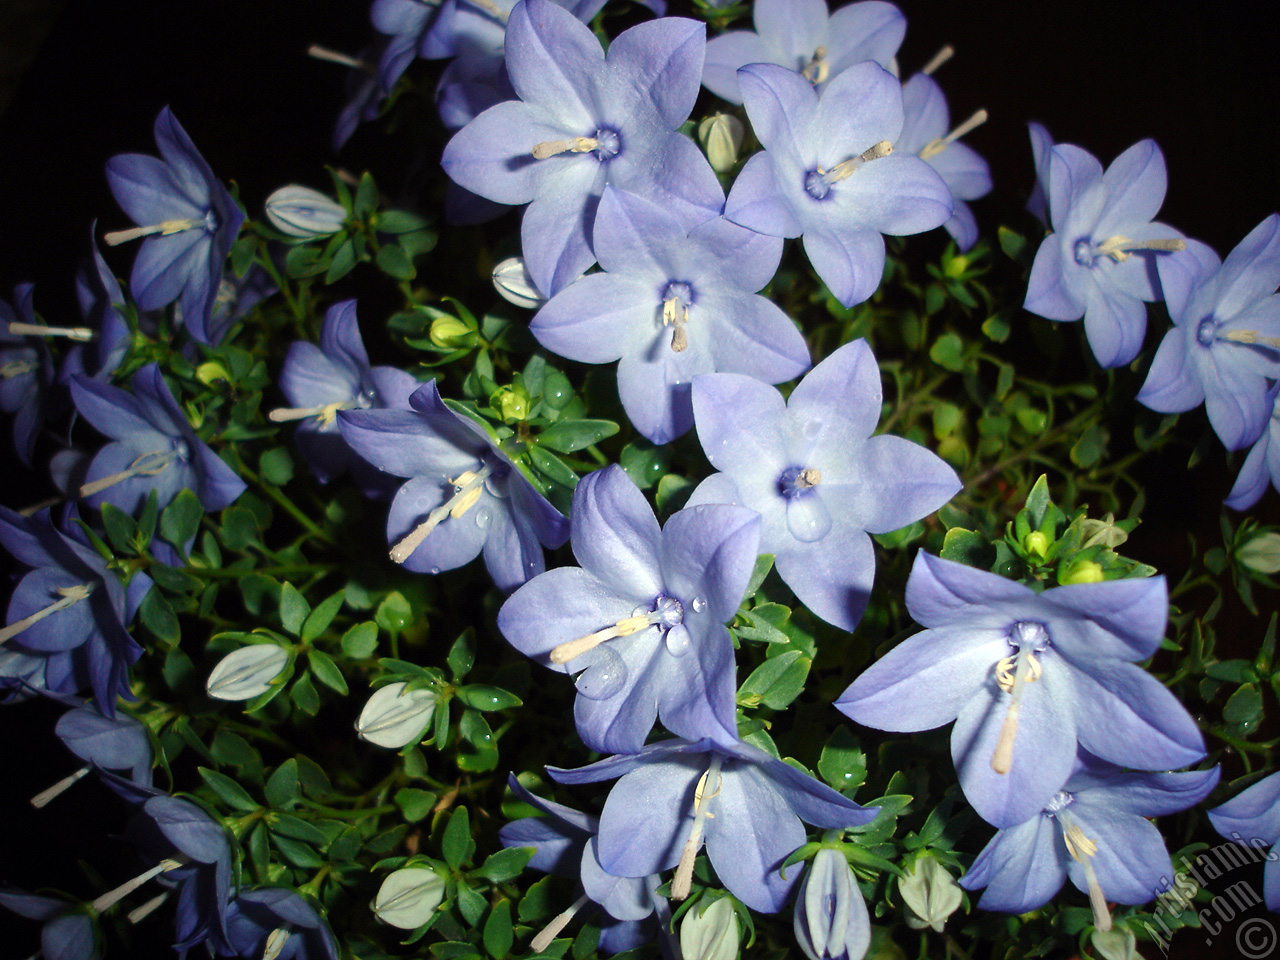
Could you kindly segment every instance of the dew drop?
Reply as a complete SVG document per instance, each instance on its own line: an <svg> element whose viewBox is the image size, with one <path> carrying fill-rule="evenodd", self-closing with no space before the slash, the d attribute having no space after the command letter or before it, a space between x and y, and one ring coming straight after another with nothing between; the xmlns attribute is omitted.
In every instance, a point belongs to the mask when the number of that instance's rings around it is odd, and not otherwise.
<svg viewBox="0 0 1280 960"><path fill-rule="evenodd" d="M491 511L486 507L480 507L475 514L475 522L478 527L482 529L487 529L491 525L492 519Z"/></svg>
<svg viewBox="0 0 1280 960"><path fill-rule="evenodd" d="M681 624L671 628L665 635L665 646L668 653L676 657L683 657L691 650L692 642L688 629Z"/></svg>
<svg viewBox="0 0 1280 960"><path fill-rule="evenodd" d="M807 543L814 542L825 536L831 527L831 518L817 490L811 490L803 494L787 500L786 509L788 529L797 540Z"/></svg>
<svg viewBox="0 0 1280 960"><path fill-rule="evenodd" d="M627 680L627 669L621 658L614 652L606 648L599 648L599 655L595 662L580 674L576 679L575 684L579 693L586 698L594 700L607 700L621 691Z"/></svg>
<svg viewBox="0 0 1280 960"><path fill-rule="evenodd" d="M707 607L707 600L703 597L699 596L692 599L691 605L694 612L701 613L705 611Z"/></svg>
<svg viewBox="0 0 1280 960"><path fill-rule="evenodd" d="M428 573L432 575L438 575L441 571L440 567L436 566L429 567Z"/></svg>

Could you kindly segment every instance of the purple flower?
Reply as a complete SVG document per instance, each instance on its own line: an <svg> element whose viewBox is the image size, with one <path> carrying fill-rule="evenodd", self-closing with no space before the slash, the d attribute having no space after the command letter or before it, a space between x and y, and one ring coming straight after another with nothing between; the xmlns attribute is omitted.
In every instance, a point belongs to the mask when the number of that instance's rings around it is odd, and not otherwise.
<svg viewBox="0 0 1280 960"><path fill-rule="evenodd" d="M1024 822L1044 808L1071 775L1078 745L1104 760L1133 769L1166 770L1194 762L1204 755L1203 739L1193 719L1170 691L1133 662L1153 656L1160 644L1167 620L1167 588L1163 577L1116 580L1054 587L1038 594L1025 585L920 552L905 590L908 610L927 629L898 645L861 675L836 702L837 708L859 723L886 731L927 730L955 720L951 749L965 796L982 817L1001 829Z"/></svg>
<svg viewBox="0 0 1280 960"><path fill-rule="evenodd" d="M82 375L105 381L111 378L130 348L132 334L122 311L126 298L117 281L98 248L91 231L91 259L83 261L75 277L76 294L82 315L93 337L89 344L75 344L68 352L59 375L60 381L66 382L74 375Z"/></svg>
<svg viewBox="0 0 1280 960"><path fill-rule="evenodd" d="M152 490L156 491L161 509L184 487L194 490L207 512L222 510L245 490L245 484L196 434L163 378L157 364L142 367L132 379L132 393L85 377L74 377L70 384L72 397L81 416L113 441L98 451L88 469L80 494L93 507L108 502L135 516Z"/></svg>
<svg viewBox="0 0 1280 960"><path fill-rule="evenodd" d="M694 143L676 130L689 115L697 95L705 45L703 24L681 18L666 18L629 28L612 41L607 58L593 32L571 13L549 0L524 0L511 11L505 46L508 73L519 98L492 106L455 135L446 147L441 163L456 183L484 198L509 205L529 204L521 225L525 262L537 286L551 297L596 261L590 241L595 209L606 185L610 183L663 204L680 217L711 219L720 212L724 196L714 172Z"/></svg>
<svg viewBox="0 0 1280 960"><path fill-rule="evenodd" d="M737 72L746 110L764 151L750 158L734 182L725 207L726 218L771 237L803 237L805 250L816 272L837 299L847 307L867 299L879 285L884 269L884 234L914 234L945 224L953 214L950 189L924 159L892 150L904 127L901 84L879 65L869 60L843 71L820 93L802 76L773 64L751 64Z"/></svg>
<svg viewBox="0 0 1280 960"><path fill-rule="evenodd" d="M1047 207L1047 198L1049 178L1049 163L1053 141L1046 128L1039 123L1031 122L1028 126L1036 179L1026 204L1026 209L1047 227L1049 222Z"/></svg>
<svg viewBox="0 0 1280 960"><path fill-rule="evenodd" d="M1273 846L1280 841L1280 773L1274 773L1253 784L1226 802L1207 812L1214 829L1222 836L1256 848ZM1280 911L1280 867L1275 866L1280 860L1275 851L1266 854L1267 863L1264 869L1264 896L1267 907L1274 912Z"/></svg>
<svg viewBox="0 0 1280 960"><path fill-rule="evenodd" d="M890 70L906 31L906 19L894 4L870 0L848 4L829 16L826 0L756 0L753 10L754 31L731 31L709 41L702 82L707 88L729 102L742 103L745 97L738 83L737 69L749 64L772 63L796 72L819 90L846 69L862 61L871 60Z"/></svg>
<svg viewBox="0 0 1280 960"><path fill-rule="evenodd" d="M0 506L0 544L22 564L34 568L22 577L9 601L6 623L0 638L9 652L20 652L45 658L43 685L54 692L71 693L90 685L99 709L112 718L117 695L128 695L128 668L143 652L125 630L152 583L144 574L135 574L126 587L100 556L78 537L63 531L80 532L67 521L60 530L44 510L29 519Z"/></svg>
<svg viewBox="0 0 1280 960"><path fill-rule="evenodd" d="M735 614L755 563L759 520L750 510L727 506L703 506L679 511L662 530L640 491L620 467L613 466L584 477L575 490L571 514L572 546L581 567L563 567L538 576L515 593L499 611L498 627L513 646L552 669L578 674L574 713L580 736L594 751L630 753L640 750L657 717L669 731L690 739L705 737L728 743L736 742L733 644L724 623Z"/></svg>
<svg viewBox="0 0 1280 960"><path fill-rule="evenodd" d="M870 943L871 932L868 911L856 879L843 854L837 849L823 848L816 853L806 870L795 901L793 927L797 942L809 960L857 960L865 955Z"/></svg>
<svg viewBox="0 0 1280 960"><path fill-rule="evenodd" d="M326 483L355 464L360 484L367 491L380 489L387 477L355 457L340 433L336 418L338 410L380 408L410 409L409 396L421 385L411 374L389 366L372 367L359 332L355 300L349 300L334 305L326 312L318 346L307 342L291 343L280 377L280 388L292 407L272 410L268 416L274 422L299 421L294 440L321 482Z"/></svg>
<svg viewBox="0 0 1280 960"><path fill-rule="evenodd" d="M1236 510L1245 510L1256 504L1265 492L1269 482L1273 489L1280 491L1280 382L1271 387L1267 395L1272 411L1267 426L1247 456L1225 503Z"/></svg>
<svg viewBox="0 0 1280 960"><path fill-rule="evenodd" d="M64 900L10 889L0 891L0 905L25 918L44 923L41 935L41 949L37 955L50 960L91 960L99 956L97 931L94 919L89 913Z"/></svg>
<svg viewBox="0 0 1280 960"><path fill-rule="evenodd" d="M694 421L689 389L694 376L718 370L744 374L772 384L790 380L809 367L808 349L798 329L778 306L756 294L773 276L781 255L782 241L753 232L723 219L681 219L653 201L608 186L597 210L594 229L595 250L604 271L574 281L540 309L530 329L546 348L574 360L599 364L619 360L618 384L621 401L637 431L656 444L666 443L687 431Z"/></svg>
<svg viewBox="0 0 1280 960"><path fill-rule="evenodd" d="M1163 202L1167 184L1164 158L1153 140L1143 140L1122 153L1105 172L1094 156L1071 144L1051 146L1041 166L1047 166L1047 200L1053 231L1042 241L1032 267L1024 306L1028 311L1052 320L1073 321L1083 317L1090 346L1102 367L1127 365L1141 349L1146 327L1146 302L1162 299L1156 268L1160 253L1183 251L1187 245L1179 232L1153 219Z"/></svg>
<svg viewBox="0 0 1280 960"><path fill-rule="evenodd" d="M393 560L416 572L436 573L460 567L484 551L486 567L500 590L510 592L546 568L541 546L559 547L568 536L568 522L531 484L477 423L451 410L441 398L434 381L421 386L409 399L410 410L342 410L337 414L342 437L362 457L387 474L408 478L391 503L386 530Z"/></svg>
<svg viewBox="0 0 1280 960"><path fill-rule="evenodd" d="M874 577L875 558L869 533L886 533L918 520L946 503L962 486L954 471L930 451L905 439L889 435L872 436L882 408L879 369L868 345L862 340L841 347L811 370L786 400L773 388L744 376L717 374L697 378L692 393L699 438L711 464L721 471L701 482L689 504L736 503L761 514L760 550L775 555L778 572L805 605L819 617L848 631L856 626L866 606Z"/></svg>
<svg viewBox="0 0 1280 960"><path fill-rule="evenodd" d="M265 956L268 949L274 949L272 956L278 960L338 960L339 947L327 921L299 894L285 888L261 887L240 893L232 903L227 919L228 944L230 948L225 955L256 959Z"/></svg>
<svg viewBox="0 0 1280 960"><path fill-rule="evenodd" d="M1165 334L1137 400L1161 413L1183 412L1204 403L1211 425L1223 444L1234 451L1259 439L1273 410L1269 381L1280 379L1280 298L1274 294L1280 281L1280 215L1272 214L1251 231L1222 263L1209 247L1191 240L1186 256L1161 261L1160 277L1173 327Z"/></svg>
<svg viewBox="0 0 1280 960"><path fill-rule="evenodd" d="M618 877L645 877L677 866L671 889L673 898L681 899L689 894L694 862L703 843L721 882L734 896L753 909L770 913L782 910L798 878L798 870L782 876L781 863L806 841L802 821L830 830L869 824L877 809L863 807L784 762L745 742L725 746L705 739L695 742L672 740L649 745L637 754L611 757L575 770L547 768L557 782L575 784L620 778L608 795L600 818L597 849L600 866Z"/></svg>
<svg viewBox="0 0 1280 960"><path fill-rule="evenodd" d="M1168 887L1174 869L1160 833L1148 818L1184 810L1202 801L1218 783L1219 769L1179 773L1128 773L1082 753L1069 779L1040 809L1024 822L1001 829L983 850L959 884L970 891L986 887L978 907L1020 915L1048 903L1069 876L1076 888L1089 895L1097 929L1111 928L1107 900L1127 904L1144 904Z"/></svg>
<svg viewBox="0 0 1280 960"><path fill-rule="evenodd" d="M21 329L37 326L32 302L34 286L30 284L18 284L13 292L16 309L0 299L0 412L14 414L13 433L17 455L23 463L29 465L44 417L45 391L53 379L53 367L49 352L42 340L11 331L11 325L16 324Z"/></svg>
<svg viewBox="0 0 1280 960"><path fill-rule="evenodd" d="M95 706L76 706L59 718L54 731L72 753L89 764L107 770L126 771L133 781L143 786L151 784L152 750L147 728L133 718L123 714L108 717Z"/></svg>
<svg viewBox="0 0 1280 960"><path fill-rule="evenodd" d="M162 158L132 153L114 156L107 164L107 181L118 204L139 226L106 235L109 245L145 237L133 265L130 288L141 310L154 310L180 299L184 323L192 338L207 344L217 343L209 326L224 265L245 216L202 157L168 107L163 108L155 121L155 138Z"/></svg>
<svg viewBox="0 0 1280 960"><path fill-rule="evenodd" d="M894 150L915 154L930 164L951 191L954 207L953 215L944 225L961 250L969 250L978 239L978 227L972 212L964 201L977 199L992 191L992 182L987 162L973 150L957 140L986 120L986 110L980 110L959 126L951 130L946 100L939 85L926 73L918 73L903 84L904 121L901 136L894 143Z"/></svg>

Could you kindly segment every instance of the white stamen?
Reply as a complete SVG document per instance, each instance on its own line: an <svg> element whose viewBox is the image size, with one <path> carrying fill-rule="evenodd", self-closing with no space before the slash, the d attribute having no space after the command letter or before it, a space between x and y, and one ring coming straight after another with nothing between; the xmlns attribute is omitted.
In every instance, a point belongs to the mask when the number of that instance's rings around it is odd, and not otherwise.
<svg viewBox="0 0 1280 960"><path fill-rule="evenodd" d="M128 913L127 918L128 922L132 924L136 924L153 912L166 901L170 894L170 891L164 891Z"/></svg>
<svg viewBox="0 0 1280 960"><path fill-rule="evenodd" d="M337 411L356 407L355 401L346 401L333 403L307 408L279 408L272 410L268 413L268 419L273 422L279 423L315 417L323 425L328 425L334 421Z"/></svg>
<svg viewBox="0 0 1280 960"><path fill-rule="evenodd" d="M530 949L537 953L543 952L558 935L573 917L590 899L583 893L570 907L563 911L550 921L530 942Z"/></svg>
<svg viewBox="0 0 1280 960"><path fill-rule="evenodd" d="M930 75L948 61L954 54L954 48L949 45L944 45L922 69L922 73Z"/></svg>
<svg viewBox="0 0 1280 960"><path fill-rule="evenodd" d="M684 900L690 894L695 861L702 842L705 819L714 817L709 808L711 800L718 796L722 786L720 771L723 758L717 754L712 757L709 768L696 783L694 799L694 822L687 839L671 885L671 897L676 900ZM714 789L707 791L713 781Z"/></svg>
<svg viewBox="0 0 1280 960"><path fill-rule="evenodd" d="M39 365L37 362L29 360L23 360L19 361L11 361L0 365L0 379L9 379L24 375L38 369Z"/></svg>
<svg viewBox="0 0 1280 960"><path fill-rule="evenodd" d="M91 909L99 913L104 911L159 874L181 867L188 862L186 857L171 859L165 859L149 870L94 900L91 905Z"/></svg>
<svg viewBox="0 0 1280 960"><path fill-rule="evenodd" d="M86 765L69 775L35 796L29 801L36 810L42 808L85 776L91 772L92 766Z"/></svg>
<svg viewBox="0 0 1280 960"><path fill-rule="evenodd" d="M58 505L63 502L63 498L52 498L21 509L17 511L22 517L29 517L33 516L41 510Z"/></svg>
<svg viewBox="0 0 1280 960"><path fill-rule="evenodd" d="M657 611L649 614L632 616L621 620L611 626L582 637L561 644L552 649L548 657L553 663L564 664L587 652L605 641L616 638L629 636L657 622L661 614Z"/></svg>
<svg viewBox="0 0 1280 960"><path fill-rule="evenodd" d="M888 140L878 142L858 156L842 162L834 167L828 172L824 173L819 169L824 179L828 184L838 182L848 178L864 163L879 159L889 155L893 152L892 144Z"/></svg>
<svg viewBox="0 0 1280 960"><path fill-rule="evenodd" d="M282 927L274 930L270 933L265 943L262 960L275 960L282 952L292 933L288 928Z"/></svg>
<svg viewBox="0 0 1280 960"><path fill-rule="evenodd" d="M105 234L103 239L108 245L113 246L136 239L156 234L169 235L204 226L206 222L206 218L185 218L165 221L156 225L141 226L121 231L116 231Z"/></svg>
<svg viewBox="0 0 1280 960"><path fill-rule="evenodd" d="M81 486L79 496L88 497L135 476L156 476L168 467L177 454L175 450L167 451L152 451L140 456L125 470L99 479Z"/></svg>
<svg viewBox="0 0 1280 960"><path fill-rule="evenodd" d="M1102 890L1091 860L1097 854L1097 842L1084 834L1080 827L1070 820L1065 813L1058 813L1057 817L1063 828L1063 837L1069 853L1081 866L1085 874L1095 927L1102 932L1108 932L1112 926L1112 921L1105 895Z"/></svg>
<svg viewBox="0 0 1280 960"><path fill-rule="evenodd" d="M1127 260L1131 255L1131 251L1145 250L1178 252L1186 249L1185 241L1179 238L1157 239L1135 241L1117 234L1095 247L1093 252L1095 256L1110 256L1117 264Z"/></svg>
<svg viewBox="0 0 1280 960"><path fill-rule="evenodd" d="M943 151L952 143L987 121L989 115L985 109L980 109L944 137L936 139L927 144L919 153L920 159L927 160Z"/></svg>
<svg viewBox="0 0 1280 960"><path fill-rule="evenodd" d="M41 620L86 598L91 594L95 586L92 582L73 586L56 588L56 592L61 595L61 599L57 600L40 610L7 626L0 630L0 643L5 642Z"/></svg>
<svg viewBox="0 0 1280 960"><path fill-rule="evenodd" d="M828 52L826 46L818 46L815 51L812 59L803 69L801 73L809 82L816 86L826 81L830 74L830 65L826 58Z"/></svg>
<svg viewBox="0 0 1280 960"><path fill-rule="evenodd" d="M1252 345L1261 345L1280 349L1280 337L1267 336L1251 330L1233 330L1218 335L1217 339Z"/></svg>
<svg viewBox="0 0 1280 960"><path fill-rule="evenodd" d="M492 472L492 466L486 465L478 471L467 471L451 481L455 488L455 493L443 504L430 512L425 521L394 545L390 552L390 558L397 563L404 563L421 544L437 525L447 517L458 519L468 511L480 498L484 482Z"/></svg>
<svg viewBox="0 0 1280 960"><path fill-rule="evenodd" d="M805 468L796 476L796 486L801 489L807 489L816 486L821 483L822 477L821 471L816 468Z"/></svg>
<svg viewBox="0 0 1280 960"><path fill-rule="evenodd" d="M367 62L346 54L313 44L307 50L307 55L319 60L335 63L356 69L360 69L372 74L373 68Z"/></svg>
<svg viewBox="0 0 1280 960"><path fill-rule="evenodd" d="M1030 648L1020 648L1017 658L1015 674L1010 689L1011 699L996 747L991 758L991 767L998 774L1007 774L1011 768L1014 744L1016 737L1022 695L1027 682L1032 682L1029 675L1034 669L1031 664L1034 658ZM1000 676L998 672L997 683Z"/></svg>
<svg viewBox="0 0 1280 960"><path fill-rule="evenodd" d="M500 8L493 0L466 0L466 2L490 15L501 22L506 23L509 17L508 13Z"/></svg>
<svg viewBox="0 0 1280 960"><path fill-rule="evenodd" d="M540 142L533 147L531 152L535 159L544 159L567 152L578 153L586 153L599 147L599 141L589 137L577 137L572 139Z"/></svg>
<svg viewBox="0 0 1280 960"><path fill-rule="evenodd" d="M63 337L83 342L87 342L96 338L96 332L86 327L57 327L13 321L9 323L8 327L10 334L21 335L52 336Z"/></svg>
<svg viewBox="0 0 1280 960"><path fill-rule="evenodd" d="M663 303L663 323L674 327L671 342L671 349L676 352L684 352L688 346L687 334L685 328L689 318L689 308L678 296L671 296Z"/></svg>

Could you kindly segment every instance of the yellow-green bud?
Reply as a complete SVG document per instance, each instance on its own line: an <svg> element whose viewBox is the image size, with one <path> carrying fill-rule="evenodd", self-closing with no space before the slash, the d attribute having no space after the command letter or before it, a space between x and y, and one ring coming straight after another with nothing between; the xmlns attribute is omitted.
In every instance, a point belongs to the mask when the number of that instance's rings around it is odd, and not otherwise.
<svg viewBox="0 0 1280 960"><path fill-rule="evenodd" d="M1050 539L1045 533L1038 531L1032 531L1025 536L1023 540L1023 547L1026 553L1035 555L1042 559L1046 557L1050 544Z"/></svg>
<svg viewBox="0 0 1280 960"><path fill-rule="evenodd" d="M718 113L703 120L698 127L698 138L706 153L712 168L718 173L727 173L737 161L744 134L743 125L737 118L729 114Z"/></svg>
<svg viewBox="0 0 1280 960"><path fill-rule="evenodd" d="M1280 534L1269 532L1255 537L1237 551L1236 556L1239 562L1250 569L1263 574L1272 574L1280 572Z"/></svg>
<svg viewBox="0 0 1280 960"><path fill-rule="evenodd" d="M468 346L473 342L474 332L466 323L459 319L451 316L439 316L432 322L429 334L431 342L442 349L456 349Z"/></svg>
<svg viewBox="0 0 1280 960"><path fill-rule="evenodd" d="M953 279L957 279L961 278L970 265L969 259L963 255L957 255L947 262L945 266L944 272L947 277Z"/></svg>
<svg viewBox="0 0 1280 960"><path fill-rule="evenodd" d="M1096 562L1087 560L1075 561L1069 568L1062 582L1068 584L1096 583L1104 580L1105 576L1102 566Z"/></svg>
<svg viewBox="0 0 1280 960"><path fill-rule="evenodd" d="M1095 930L1091 935L1092 946L1102 960L1141 960L1141 956L1136 949L1136 937L1132 930L1118 926L1106 932Z"/></svg>
<svg viewBox="0 0 1280 960"><path fill-rule="evenodd" d="M501 391L497 399L496 406L504 421L522 421L528 417L530 404L528 398L521 392L508 388Z"/></svg>

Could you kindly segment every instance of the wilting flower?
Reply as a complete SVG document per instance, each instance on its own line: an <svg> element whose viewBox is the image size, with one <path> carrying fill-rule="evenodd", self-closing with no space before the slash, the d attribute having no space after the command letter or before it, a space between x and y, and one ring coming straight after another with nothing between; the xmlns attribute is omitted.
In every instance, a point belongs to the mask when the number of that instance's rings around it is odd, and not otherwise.
<svg viewBox="0 0 1280 960"><path fill-rule="evenodd" d="M874 818L877 808L865 808L790 765L749 744L721 745L705 739L695 742L670 740L648 745L637 754L611 757L575 770L548 768L548 774L561 783L579 784L619 778L605 801L598 832L598 858L603 869L616 876L645 877L677 866L671 889L676 900L689 895L695 859L705 840L707 854L723 885L748 907L764 912L781 911L799 875L794 871L784 878L779 866L806 841L802 821L830 830L867 824Z"/></svg>
<svg viewBox="0 0 1280 960"><path fill-rule="evenodd" d="M211 672L206 683L206 692L212 698L230 701L249 700L264 694L289 663L291 656L289 651L275 643L262 643L245 646L225 656Z"/></svg>
<svg viewBox="0 0 1280 960"><path fill-rule="evenodd" d="M440 697L436 690L424 688L406 690L407 683L399 682L382 686L370 696L355 725L359 737L379 746L391 749L398 749L418 740L431 720Z"/></svg>
<svg viewBox="0 0 1280 960"><path fill-rule="evenodd" d="M1131 362L1141 348L1146 328L1146 302L1162 299L1156 269L1157 261L1187 247L1179 231L1153 220L1164 200L1167 178L1163 155L1153 140L1143 140L1122 153L1105 172L1095 157L1072 144L1051 146L1043 163L1048 175L1046 190L1052 230L1039 247L1029 278L1025 309L1052 320L1073 321L1083 317L1090 346L1102 367L1115 367Z"/></svg>
<svg viewBox="0 0 1280 960"><path fill-rule="evenodd" d="M1265 492L1269 482L1273 489L1280 491L1280 383L1276 383L1268 392L1272 412L1266 427L1246 458L1225 503L1234 509L1245 510L1257 503Z"/></svg>
<svg viewBox="0 0 1280 960"><path fill-rule="evenodd" d="M24 918L38 921L44 924L41 934L41 949L38 955L50 960L92 960L99 956L98 932L92 914L64 900L10 889L0 891L0 905Z"/></svg>
<svg viewBox="0 0 1280 960"><path fill-rule="evenodd" d="M694 376L718 370L747 375L772 384L798 377L810 365L808 349L798 329L777 305L756 293L772 278L781 256L782 241L747 230L723 218L680 218L656 202L610 187L605 190L594 220L595 251L605 271L578 279L550 300L535 316L529 328L544 347L570 359L593 363L618 362L618 390L623 405L636 430L656 444L666 443L687 431L694 421L689 389Z"/></svg>
<svg viewBox="0 0 1280 960"><path fill-rule="evenodd" d="M298 448L323 484L354 466L357 479L368 493L386 487L386 476L356 457L339 431L336 417L339 410L381 408L409 409L409 396L422 385L411 374L390 366L371 366L360 332L354 299L335 304L326 311L318 345L302 341L291 344L280 375L280 389L292 407L272 410L267 417L274 422L298 421L295 438Z"/></svg>
<svg viewBox="0 0 1280 960"><path fill-rule="evenodd" d="M761 233L779 237L803 237L805 251L813 267L834 296L846 307L866 300L881 283L885 257L883 234L915 234L943 225L953 214L951 191L926 160L892 150L904 127L901 84L878 64L868 60L842 72L820 93L802 76L773 64L752 64L737 73L748 115L764 150L750 158L733 184L724 211L726 218Z"/></svg>
<svg viewBox="0 0 1280 960"><path fill-rule="evenodd" d="M705 506L679 511L662 530L643 496L621 467L613 466L584 477L575 490L571 514L572 546L581 567L561 567L536 577L510 597L499 612L498 627L513 646L552 669L578 674L574 713L580 736L595 751L631 753L640 750L657 717L668 730L689 739L704 737L731 743L737 740L732 642L724 624L737 610L756 558L759 520L750 510L728 506Z"/></svg>
<svg viewBox="0 0 1280 960"><path fill-rule="evenodd" d="M1257 849L1263 846L1271 847L1280 842L1280 773L1274 773L1253 784L1226 802L1208 811L1208 817L1214 828L1224 838L1252 845ZM1274 912L1280 910L1280 856L1274 851L1266 854L1267 863L1264 869L1264 896L1267 907Z"/></svg>
<svg viewBox="0 0 1280 960"><path fill-rule="evenodd" d="M446 878L430 866L412 866L393 871L385 877L372 905L375 915L384 922L402 929L415 930L429 919L443 900L446 888Z"/></svg>
<svg viewBox="0 0 1280 960"><path fill-rule="evenodd" d="M484 552L486 567L500 590L509 592L546 568L541 546L555 548L568 537L568 521L540 494L476 422L454 412L442 401L434 381L421 386L410 398L411 410L341 410L338 415L342 436L362 457L384 472L408 478L391 503L387 524L392 559L413 571L434 573L457 568Z"/></svg>
<svg viewBox="0 0 1280 960"><path fill-rule="evenodd" d="M870 533L886 533L900 528L939 508L961 488L955 472L928 449L893 435L872 436L881 411L880 371L866 342L860 340L839 348L810 371L785 401L777 390L748 377L718 374L697 378L692 394L699 438L710 462L720 471L703 481L690 499L690 504L739 503L762 516L760 550L775 555L778 573L817 616L849 631L859 622L872 588L875 562Z"/></svg>
<svg viewBox="0 0 1280 960"><path fill-rule="evenodd" d="M907 610L927 629L898 645L861 675L836 702L837 708L859 723L886 731L928 730L956 719L951 748L965 796L983 818L1001 829L1024 822L1045 808L1071 774L1079 745L1100 758L1132 769L1165 770L1187 765L1204 756L1203 739L1193 719L1168 689L1135 664L1158 650L1167 620L1167 589L1163 577L1118 580L1062 586L1036 593L1025 585L920 552L906 587Z"/></svg>
<svg viewBox="0 0 1280 960"><path fill-rule="evenodd" d="M276 229L289 236L304 239L309 239L329 236L342 230L346 223L347 211L342 205L326 195L311 188L295 184L279 188L269 195L264 206L267 219Z"/></svg>
<svg viewBox="0 0 1280 960"><path fill-rule="evenodd" d="M969 249L978 240L978 227L972 212L965 201L981 198L992 190L992 181L986 160L958 139L986 121L986 110L978 111L957 127L951 129L946 98L938 84L926 73L918 73L903 84L904 121L901 135L894 143L894 150L915 154L926 161L941 177L951 192L954 206L952 217L943 225L962 251Z"/></svg>
<svg viewBox="0 0 1280 960"><path fill-rule="evenodd" d="M704 25L691 20L667 18L637 25L615 37L606 56L592 30L552 0L525 0L511 11L506 38L506 58L509 77L520 99L502 102L488 109L451 138L441 159L447 174L462 187L490 200L511 205L528 204L522 223L523 256L537 288L552 297L596 261L590 241L595 208L606 184L610 183L663 204L679 216L709 219L720 212L724 196L714 172L694 143L676 130L689 115L696 99L705 46Z"/></svg>
<svg viewBox="0 0 1280 960"><path fill-rule="evenodd" d="M1019 915L1048 903L1069 876L1076 888L1089 895L1096 927L1105 931L1111 926L1107 900L1127 904L1145 904L1167 888L1174 869L1160 833L1148 818L1184 810L1202 801L1218 783L1219 769L1179 773L1127 773L1082 752L1071 776L1046 804L1026 821L1001 829L983 850L959 884L969 891L985 888L978 907Z"/></svg>
<svg viewBox="0 0 1280 960"><path fill-rule="evenodd" d="M32 284L18 284L13 292L16 309L0 299L0 412L14 415L13 432L14 444L19 460L29 465L39 431L44 419L44 392L53 379L53 367L49 352L41 339L12 330L37 327L32 300L34 288Z"/></svg>
<svg viewBox="0 0 1280 960"><path fill-rule="evenodd" d="M300 895L288 889L272 887L260 887L250 890L242 890L231 904L227 917L228 953L249 960L268 956L286 960L337 960L339 952L338 944L326 920Z"/></svg>
<svg viewBox="0 0 1280 960"><path fill-rule="evenodd" d="M870 0L848 4L829 15L826 0L756 0L753 6L754 31L731 31L709 41L702 82L708 89L732 103L742 103L745 97L739 86L737 71L748 64L771 63L796 72L818 90L855 63L871 60L890 70L905 34L906 19L894 4Z"/></svg>
<svg viewBox="0 0 1280 960"><path fill-rule="evenodd" d="M1274 294L1280 281L1280 215L1274 213L1251 231L1221 264L1212 250L1196 241L1188 242L1188 256L1161 262L1160 277L1173 326L1163 338L1137 400L1161 413L1183 412L1204 403L1210 423L1223 444L1234 451L1259 439L1272 412L1271 380L1280 379L1280 298Z"/></svg>
<svg viewBox="0 0 1280 960"><path fill-rule="evenodd" d="M835 849L823 848L817 852L805 871L794 907L793 928L798 945L810 960L860 960L865 954L870 943L870 921L865 902L854 875L842 853Z"/></svg>
<svg viewBox="0 0 1280 960"><path fill-rule="evenodd" d="M193 489L208 512L224 509L246 489L243 481L197 435L166 384L156 363L138 369L131 383L132 392L83 377L74 377L69 386L78 411L88 422L113 440L98 451L89 467L79 494L92 506L111 503L130 515L137 515L151 491L156 491L161 509L182 489Z"/></svg>
<svg viewBox="0 0 1280 960"><path fill-rule="evenodd" d="M224 265L245 216L212 171L167 106L157 116L154 131L161 158L138 154L120 154L107 161L107 179L115 199L138 227L105 235L111 245L145 237L134 262L129 286L140 309L153 311L179 299L185 326L192 337L202 343L214 344L209 326Z"/></svg>
<svg viewBox="0 0 1280 960"><path fill-rule="evenodd" d="M703 901L685 914L681 922L680 938L681 954L685 960L737 960L739 954L740 934L737 917L731 900L722 896L708 905Z"/></svg>

